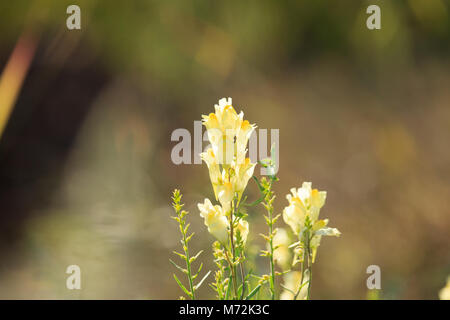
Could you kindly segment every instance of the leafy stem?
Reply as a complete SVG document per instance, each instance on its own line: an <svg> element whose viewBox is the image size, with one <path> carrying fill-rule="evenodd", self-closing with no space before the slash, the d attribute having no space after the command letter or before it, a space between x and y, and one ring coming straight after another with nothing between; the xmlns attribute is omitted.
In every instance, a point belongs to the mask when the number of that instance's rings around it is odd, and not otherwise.
<svg viewBox="0 0 450 320"><path fill-rule="evenodd" d="M305 230L300 237L300 241L302 250L301 278L301 281L298 289L294 296L294 300L296 300L302 288L307 284L307 294L306 299L309 300L310 298L310 293L312 274L312 263L311 240L311 222L307 216L305 223ZM308 280L306 284L305 279L306 272L308 275Z"/></svg>
<svg viewBox="0 0 450 320"><path fill-rule="evenodd" d="M268 213L265 217L266 223L268 227L268 236L264 236L267 242L268 246L268 251L266 251L262 254L269 258L270 267L269 284L269 288L272 300L276 299L275 298L275 273L274 252L276 249L274 246L273 239L275 235L276 231L273 227L278 217L273 217L273 202L275 198L274 194L272 190L273 182L276 181L276 177L272 176L268 179L263 178L261 181L262 192L264 197L263 203L262 203Z"/></svg>
<svg viewBox="0 0 450 320"><path fill-rule="evenodd" d="M238 296L238 295L237 272L235 262L236 257L235 254L234 232L234 222L233 215L234 217L235 204L233 199L230 215L230 243L232 258L230 263L230 267L232 275L233 283L235 298L239 297Z"/></svg>
<svg viewBox="0 0 450 320"><path fill-rule="evenodd" d="M307 253L307 257L308 277L307 299L308 300L310 300L310 292L312 276L312 260L311 247L310 243L311 239L308 231L307 240L308 238Z"/></svg>
<svg viewBox="0 0 450 320"><path fill-rule="evenodd" d="M209 276L210 272L209 272L199 281L197 285L194 285L194 280L198 277L203 265L201 263L195 275L192 271L192 264L200 255L202 251L198 252L195 256L190 257L188 242L193 238L194 233L188 234L189 223L186 223L186 215L189 213L181 208L185 205L181 203L182 196L179 190L175 189L173 193L172 200L172 204L177 216L171 217L178 222L179 227L182 237L181 242L184 253L173 252L185 261L186 268L183 268L171 260L170 261L176 268L187 276L189 285L189 290L184 286L175 274L173 274L175 280L182 290L193 300L196 298L195 291L201 286L205 279Z"/></svg>

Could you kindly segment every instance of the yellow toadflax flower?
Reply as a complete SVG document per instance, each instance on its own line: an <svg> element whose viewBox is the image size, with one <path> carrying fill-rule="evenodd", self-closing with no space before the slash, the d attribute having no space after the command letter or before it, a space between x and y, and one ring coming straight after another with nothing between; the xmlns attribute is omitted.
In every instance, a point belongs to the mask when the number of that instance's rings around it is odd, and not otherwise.
<svg viewBox="0 0 450 320"><path fill-rule="evenodd" d="M199 202L198 207L200 211L200 215L204 218L204 222L207 227L209 232L220 242L225 245L227 241L229 226L229 222L222 207L218 205L213 206L209 199L205 199L203 204ZM237 241L237 233L239 233L241 239L245 245L249 231L249 225L247 221L241 219L238 223L234 235L234 240Z"/></svg>
<svg viewBox="0 0 450 320"><path fill-rule="evenodd" d="M286 207L283 212L283 219L292 229L297 236L304 227L306 217L309 216L312 222L316 222L318 218L320 210L324 205L326 197L326 191L319 191L316 189L312 190L310 182L304 182L301 188L296 189L292 187L291 191L292 195L288 194L286 197L289 202L289 206Z"/></svg>
<svg viewBox="0 0 450 320"><path fill-rule="evenodd" d="M248 222L242 219L240 219L237 226L236 231L237 232L239 233L243 243L245 244L249 233L249 226ZM237 239L236 233L234 236L234 241L238 240Z"/></svg>
<svg viewBox="0 0 450 320"><path fill-rule="evenodd" d="M219 163L212 149L209 149L205 152L200 154L201 159L207 164L209 171L211 183L212 183L215 194L216 200L217 198L217 187L222 177L222 172L221 174Z"/></svg>
<svg viewBox="0 0 450 320"><path fill-rule="evenodd" d="M208 115L202 115L203 121L208 133L208 137L214 153L218 159L220 164L229 165L233 159L239 144L240 151L244 151L244 157L247 141L241 137L246 135L242 128L247 128L249 126L250 134L254 127L249 124L248 121L243 121L243 111L238 115L231 104L232 102L231 98L219 100L219 105L215 104L215 112ZM242 144L244 144L244 148L242 150Z"/></svg>
<svg viewBox="0 0 450 320"><path fill-rule="evenodd" d="M311 233L311 240L308 242L312 250L312 260L314 262L318 246L320 245L321 237L324 236L340 236L340 232L335 228L331 228L327 227L328 219L319 220L319 213L325 202L326 198L326 192L313 189L311 182L304 182L301 188L296 189L294 188L290 189L292 194L287 195L287 200L289 201L289 205L283 210L283 219L292 229L295 234L301 239L304 232L307 230Z"/></svg>
<svg viewBox="0 0 450 320"><path fill-rule="evenodd" d="M440 300L450 300L450 275L447 279L447 281L446 286L439 291L439 296Z"/></svg>
<svg viewBox="0 0 450 320"><path fill-rule="evenodd" d="M225 217L232 215L233 202L235 199L239 202L249 180L252 176L256 164L251 162L250 158L246 158L248 140L256 126L243 119L244 113L241 111L238 115L232 105L232 98L224 98L219 100L219 104L215 104L215 112L208 115L202 115L203 123L206 127L211 148L200 154L201 159L207 164L210 178L214 191L215 197L220 203L220 210ZM245 243L248 232L248 222L241 219L236 228ZM214 229L217 238L218 230ZM209 230L212 233L210 225L208 222ZM205 208L204 204L201 208ZM219 224L224 226L224 223Z"/></svg>
<svg viewBox="0 0 450 320"><path fill-rule="evenodd" d="M224 213L222 208L218 205L213 206L209 199L205 199L203 204L199 202L198 207L200 211L200 215L204 218L204 224L208 227L208 231L222 243L225 244L227 240L228 234L228 220Z"/></svg>
<svg viewBox="0 0 450 320"><path fill-rule="evenodd" d="M257 165L255 163L251 163L250 158L244 158L246 159L242 162L235 165L236 170L234 175L232 179L235 189L235 193L236 191L241 196L246 187L248 183L248 182L253 175L255 165Z"/></svg>
<svg viewBox="0 0 450 320"><path fill-rule="evenodd" d="M218 186L228 181L233 184L233 195L235 192L241 195L253 173L256 164L251 162L249 158L246 158L248 140L256 126L243 119L243 111L238 115L231 104L232 100L223 98L219 101L219 105L215 105L215 112L207 116L203 115L203 121L208 133L208 138L211 144L211 148L200 154L201 158L207 163L210 173L211 180L215 193L216 199L218 199ZM220 164L222 167L222 172L220 169Z"/></svg>

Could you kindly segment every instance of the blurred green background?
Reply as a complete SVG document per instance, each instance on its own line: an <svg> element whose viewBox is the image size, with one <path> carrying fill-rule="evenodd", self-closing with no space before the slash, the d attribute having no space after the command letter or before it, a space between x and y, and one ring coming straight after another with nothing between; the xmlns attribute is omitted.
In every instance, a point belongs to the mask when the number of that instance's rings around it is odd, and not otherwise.
<svg viewBox="0 0 450 320"><path fill-rule="evenodd" d="M19 39L25 36L37 48L0 143L0 298L9 299L176 299L182 293L172 278L173 269L168 260L179 245L177 224L171 219L170 190L181 188L195 235L193 249L205 249L203 259L211 269L211 238L202 222L196 204L213 195L206 165L174 165L169 158L174 142L169 141L172 130L185 127L193 134L193 121L212 111L219 98L232 96L234 107L260 128L280 128L280 181L276 186L276 209L280 212L287 204L285 197L291 187L299 187L303 181L312 181L314 187L328 191L327 203L320 214L343 233L340 239L323 239L314 268L313 299L366 299L366 267L372 264L382 267L382 299L436 299L450 271L450 18L450 3L444 0L366 1L270 1L43 1L3 1L0 5L0 67L2 71ZM265 231L262 206L250 211L251 251L265 246L258 233ZM81 266L82 290L67 291L65 270L71 263ZM366 8L373 3L381 7L382 30L371 31L366 28ZM81 8L81 30L66 29L66 6L77 3ZM250 199L257 198L257 187L252 182L247 189ZM205 285L199 296L212 299L213 291ZM267 270L266 260L256 259L261 271Z"/></svg>

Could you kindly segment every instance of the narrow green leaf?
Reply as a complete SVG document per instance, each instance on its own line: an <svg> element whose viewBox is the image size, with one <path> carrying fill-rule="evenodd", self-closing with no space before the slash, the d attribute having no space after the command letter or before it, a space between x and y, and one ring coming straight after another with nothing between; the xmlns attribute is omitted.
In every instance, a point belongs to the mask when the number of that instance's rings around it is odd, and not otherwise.
<svg viewBox="0 0 450 320"><path fill-rule="evenodd" d="M267 236L261 233L259 235L265 239L266 241L270 241L270 238Z"/></svg>
<svg viewBox="0 0 450 320"><path fill-rule="evenodd" d="M237 294L240 298L242 294L243 285L242 283L238 288L237 293ZM241 299L242 301L242 298Z"/></svg>
<svg viewBox="0 0 450 320"><path fill-rule="evenodd" d="M181 267L174 262L170 259L168 260L179 270L185 274L189 273L188 272L187 270Z"/></svg>
<svg viewBox="0 0 450 320"><path fill-rule="evenodd" d="M228 279L228 283L227 286L228 284L227 290L225 296L225 300L229 300L229 296L231 291L232 281L232 276L231 273Z"/></svg>
<svg viewBox="0 0 450 320"><path fill-rule="evenodd" d="M176 276L177 275L173 274L175 280L180 287L188 296L192 298L192 295L190 291L186 289L180 281Z"/></svg>
<svg viewBox="0 0 450 320"><path fill-rule="evenodd" d="M200 250L195 256L191 257L189 262L191 263L195 261L200 255L203 251L204 250Z"/></svg>
<svg viewBox="0 0 450 320"><path fill-rule="evenodd" d="M264 191L264 188L260 183L256 176L252 176L252 177L256 182L258 187L261 192Z"/></svg>
<svg viewBox="0 0 450 320"><path fill-rule="evenodd" d="M173 253L177 255L184 260L186 260L186 256L185 255L180 253L176 251L173 251Z"/></svg>
<svg viewBox="0 0 450 320"><path fill-rule="evenodd" d="M200 273L201 269L202 271L203 263L201 263L197 271L197 274Z"/></svg>
<svg viewBox="0 0 450 320"><path fill-rule="evenodd" d="M249 294L245 299L245 300L249 300L256 294L257 294L260 289L262 285L260 284L258 284Z"/></svg>
<svg viewBox="0 0 450 320"><path fill-rule="evenodd" d="M206 275L202 278L198 284L194 286L194 288L196 291L199 287L200 289L200 287L204 281L209 275L211 272L212 271L208 271Z"/></svg>
<svg viewBox="0 0 450 320"><path fill-rule="evenodd" d="M193 233L189 235L186 239L186 243L188 243L194 235L195 233L194 231Z"/></svg>
<svg viewBox="0 0 450 320"><path fill-rule="evenodd" d="M251 207L255 206L260 203L264 200L264 196L260 196L262 197L257 200L249 204L245 204L246 207Z"/></svg>
<svg viewBox="0 0 450 320"><path fill-rule="evenodd" d="M301 241L298 241L294 243L289 246L288 248L292 248L297 246L301 244Z"/></svg>

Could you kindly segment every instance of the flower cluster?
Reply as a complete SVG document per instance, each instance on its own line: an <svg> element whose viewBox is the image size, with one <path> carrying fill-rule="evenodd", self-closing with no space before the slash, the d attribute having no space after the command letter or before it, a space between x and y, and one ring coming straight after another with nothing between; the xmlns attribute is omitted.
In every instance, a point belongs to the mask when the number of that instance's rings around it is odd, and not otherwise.
<svg viewBox="0 0 450 320"><path fill-rule="evenodd" d="M324 205L326 198L326 192L313 189L311 182L304 182L301 188L296 189L292 187L291 194L286 195L289 205L283 210L283 218L286 224L290 226L296 236L298 236L300 246L296 249L300 257L306 247L311 249L312 262L314 262L317 250L322 236L340 236L339 230L335 228L331 228L327 227L328 219L319 220L319 216L320 210Z"/></svg>
<svg viewBox="0 0 450 320"><path fill-rule="evenodd" d="M231 98L223 98L215 106L215 112L202 116L211 146L204 152L200 154L202 160L207 164L210 180L214 191L215 203L206 197L202 203L198 203L198 208L209 233L217 239L213 245L214 262L217 268L210 286L215 292L218 299L225 300L275 298L297 300L310 298L312 275L312 266L322 236L340 236L338 229L327 227L328 219L319 220L319 213L326 200L326 192L311 188L311 183L305 182L300 189L293 189L287 197L289 204L282 213L277 213L274 204L276 197L273 188L275 182L279 181L274 169L277 165L274 146L269 159L261 159L260 165L268 170L269 176L260 178L253 176L255 165L247 156L247 143L256 126L243 119L243 112L237 113L233 107ZM188 244L194 234L188 234L189 223L185 219L187 212L182 209L180 192L175 190L173 200L177 216L173 218L178 222L182 237L183 252L173 252L185 261L186 268L171 262L178 270L186 275L188 285L184 285L174 273L174 279L188 297L195 300L197 290L212 271L208 271L200 281L196 279L200 274L203 264L194 273L192 266L202 251L193 256L190 255ZM269 273L260 275L247 268L255 266L255 251L248 251L247 239L249 234L249 224L246 219L248 210L258 204L262 205L266 212L263 216L268 228L266 234L260 234L266 242L266 248L260 250L260 256L267 257ZM247 196L242 196L251 177L253 177L261 195L255 201L247 202ZM293 231L275 226L280 216ZM282 291L276 289L278 276L283 276ZM300 261L302 268L295 268ZM297 238L293 241L292 234Z"/></svg>
<svg viewBox="0 0 450 320"><path fill-rule="evenodd" d="M243 118L243 112L237 113L233 107L231 98L223 98L215 106L215 112L208 115L202 115L203 123L206 127L211 148L199 155L207 165L216 200L220 201L220 205L213 205L209 199L205 199L203 204L198 204L200 212L210 233L216 237L222 244L226 244L230 222L233 208L238 205L249 180L252 176L256 164L251 162L246 156L247 150L247 144L250 136L256 127ZM237 224L236 229L244 243L248 233L248 222L240 218Z"/></svg>
<svg viewBox="0 0 450 320"><path fill-rule="evenodd" d="M312 268L322 236L339 236L340 232L335 228L331 228L327 227L328 219L319 219L320 210L324 206L326 198L326 192L313 189L311 182L304 182L301 188L291 188L291 194L286 195L289 204L283 211L283 218L286 224L290 226L294 234L298 237L298 241L288 247L294 247L295 254L292 266L300 262L302 272L292 271L284 275L284 290L281 294L280 299L309 299L312 273Z"/></svg>

